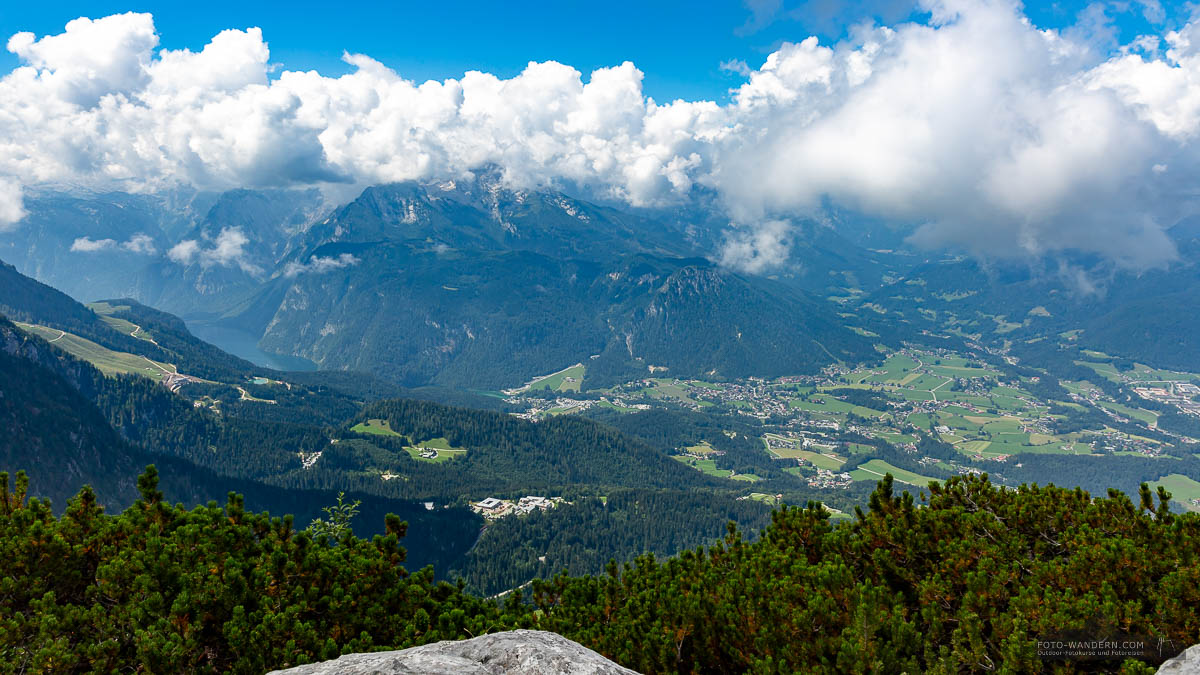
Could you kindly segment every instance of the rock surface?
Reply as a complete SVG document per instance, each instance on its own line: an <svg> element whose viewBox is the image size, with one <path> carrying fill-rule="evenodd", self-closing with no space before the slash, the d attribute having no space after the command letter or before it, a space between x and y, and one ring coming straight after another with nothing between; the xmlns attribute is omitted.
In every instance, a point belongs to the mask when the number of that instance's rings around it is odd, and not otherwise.
<svg viewBox="0 0 1200 675"><path fill-rule="evenodd" d="M597 653L559 635L545 631L517 630L486 635L464 641L445 641L404 650L346 655L332 661L306 665L274 672L268 675L440 675L444 674L481 675L521 674L526 675L639 675L634 671L620 666Z"/></svg>
<svg viewBox="0 0 1200 675"><path fill-rule="evenodd" d="M1163 663L1157 671L1157 675L1200 675L1200 645L1196 645L1189 648L1185 651L1177 656Z"/></svg>

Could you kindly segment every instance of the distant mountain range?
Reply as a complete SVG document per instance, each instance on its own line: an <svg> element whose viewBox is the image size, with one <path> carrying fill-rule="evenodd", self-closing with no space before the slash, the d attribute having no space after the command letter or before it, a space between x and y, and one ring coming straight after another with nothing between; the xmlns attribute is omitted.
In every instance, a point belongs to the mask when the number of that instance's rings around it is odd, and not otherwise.
<svg viewBox="0 0 1200 675"><path fill-rule="evenodd" d="M914 336L952 326L966 336L1016 331L1016 338L1080 329L1097 348L1181 368L1200 367L1193 320L1200 284L1193 262L1200 251L1194 223L1183 222L1172 231L1183 255L1172 269L1139 273L1109 269L1098 261L987 262L905 249L902 232L841 213L833 217L854 227L795 222L787 264L760 274L742 274L713 262L728 225L702 193L691 205L656 209L616 208L550 190L519 191L505 187L496 173L484 171L469 181L380 185L335 208L315 190L238 191L216 194L179 190L155 195L32 193L25 222L0 237L0 255L22 272L63 289L78 299L127 298L239 336L265 353L306 359L322 369L366 372L397 385L499 390L582 361L588 365L584 388L601 387L653 372L715 378L811 373L831 363L871 361L878 343L895 346ZM1148 321L1155 324L1155 339L1147 340Z"/></svg>
<svg viewBox="0 0 1200 675"><path fill-rule="evenodd" d="M496 389L587 360L589 387L660 368L673 375L741 376L812 372L832 362L871 359L872 342L850 329L822 294L866 278L872 282L902 258L869 252L812 223L797 228L796 254L810 262L773 277L738 274L705 258L720 237L718 221L706 212L616 209L549 191L513 191L485 172L471 182L431 184L405 183L369 188L348 204L329 211L315 191L237 191L216 195L196 193L159 196L40 194L28 199L29 221L0 239L0 249L18 268L85 300L123 296L188 317L248 332L266 352L305 357L324 369L364 371L409 387L427 384Z"/></svg>

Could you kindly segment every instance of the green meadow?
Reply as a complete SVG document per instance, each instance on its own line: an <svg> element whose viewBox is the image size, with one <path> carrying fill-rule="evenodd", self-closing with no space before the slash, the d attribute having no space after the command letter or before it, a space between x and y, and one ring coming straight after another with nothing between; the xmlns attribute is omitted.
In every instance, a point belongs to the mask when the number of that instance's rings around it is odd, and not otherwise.
<svg viewBox="0 0 1200 675"><path fill-rule="evenodd" d="M1180 474L1169 474L1150 484L1151 488L1156 491L1160 485L1172 494L1172 501L1191 511L1200 512L1200 506L1190 503L1194 499L1200 499L1200 482Z"/></svg>
<svg viewBox="0 0 1200 675"><path fill-rule="evenodd" d="M924 487L934 479L895 467L887 462L879 459L872 459L850 473L852 479L858 481L869 481L874 482L880 480L886 473L891 473L897 481L920 487Z"/></svg>
<svg viewBox="0 0 1200 675"><path fill-rule="evenodd" d="M90 363L106 375L133 374L159 379L166 373L173 373L177 370L173 364L159 364L139 355L114 351L81 337L59 330L38 325L18 323L22 329L46 340L74 356Z"/></svg>
<svg viewBox="0 0 1200 675"><path fill-rule="evenodd" d="M554 391L579 391L586 371L586 366L580 363L535 380L529 385L529 389L548 389Z"/></svg>
<svg viewBox="0 0 1200 675"><path fill-rule="evenodd" d="M353 432L389 436L400 436L400 434L391 429L390 424L387 420L377 419L370 419L365 422L356 425L350 428Z"/></svg>
<svg viewBox="0 0 1200 675"><path fill-rule="evenodd" d="M451 446L447 439L440 437L420 442L413 446L408 446L404 448L413 459L436 463L447 462L454 458L464 456L467 452L466 448ZM422 458L420 453L429 449L437 450L437 456L433 458Z"/></svg>

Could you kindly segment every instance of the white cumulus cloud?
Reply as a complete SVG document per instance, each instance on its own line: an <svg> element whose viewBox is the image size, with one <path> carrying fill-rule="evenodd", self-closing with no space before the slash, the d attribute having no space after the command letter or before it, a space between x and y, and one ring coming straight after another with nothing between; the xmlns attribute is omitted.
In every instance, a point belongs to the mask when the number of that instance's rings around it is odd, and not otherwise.
<svg viewBox="0 0 1200 675"><path fill-rule="evenodd" d="M1097 254L1130 268L1162 265L1177 254L1162 229L1198 209L1192 188L1200 162L1200 22L1113 48L1111 34L1084 25L1061 31L1039 29L1013 0L925 0L929 20L884 26L858 25L844 41L829 45L801 34L758 64L728 64L746 78L726 105L710 101L656 102L642 91L643 73L630 62L586 74L558 62L532 63L511 79L475 71L445 81L414 82L365 55L345 54L352 71L339 77L287 70L272 78L268 47L259 28L222 30L201 51L159 49L152 16L134 13L73 21L58 35L14 34L6 44L24 63L0 79L0 177L0 229L21 219L20 184L67 183L107 189L147 189L183 183L206 189L457 178L485 165L499 165L508 184L522 188L568 182L638 206L685 200L696 186L715 191L733 223L718 260L758 272L788 260L788 220L817 215L826 203L912 226L918 244L961 247L988 256L1042 255L1068 249ZM209 241L185 241L168 250L170 260L246 268L247 233L234 228Z"/></svg>
<svg viewBox="0 0 1200 675"><path fill-rule="evenodd" d="M108 238L94 240L89 237L81 237L74 240L70 248L71 252L95 252L115 248L117 243L114 239Z"/></svg>
<svg viewBox="0 0 1200 675"><path fill-rule="evenodd" d="M330 256L311 256L307 263L291 262L287 263L284 270L284 276L289 278L304 274L319 274L324 273L358 264L361 260L352 254L343 253L336 257Z"/></svg>
<svg viewBox="0 0 1200 675"><path fill-rule="evenodd" d="M73 252L95 252L120 248L126 251L141 254L152 255L158 252L151 237L144 233L137 233L124 242L120 243L111 238L93 239L87 236L76 238L69 249Z"/></svg>
<svg viewBox="0 0 1200 675"><path fill-rule="evenodd" d="M183 240L168 250L167 255L170 260L184 265L192 263L197 257L200 251L200 244L195 240Z"/></svg>
<svg viewBox="0 0 1200 675"><path fill-rule="evenodd" d="M236 267L252 275L260 275L263 269L250 261L245 247L251 242L249 238L240 227L225 227L211 241L203 242L193 239L183 240L167 251L167 258L184 266L197 262L203 267L221 266L226 267Z"/></svg>
<svg viewBox="0 0 1200 675"><path fill-rule="evenodd" d="M16 226L25 215L25 210L23 204L23 193L20 183L0 177L0 233Z"/></svg>
<svg viewBox="0 0 1200 675"><path fill-rule="evenodd" d="M149 235L142 233L138 233L122 244L122 248L130 252L148 255L152 255L158 253L153 240Z"/></svg>
<svg viewBox="0 0 1200 675"><path fill-rule="evenodd" d="M753 273L759 273L782 264L787 260L790 247L789 237L792 224L783 220L768 220L758 223L753 227L732 228L728 233L719 260L721 264Z"/></svg>

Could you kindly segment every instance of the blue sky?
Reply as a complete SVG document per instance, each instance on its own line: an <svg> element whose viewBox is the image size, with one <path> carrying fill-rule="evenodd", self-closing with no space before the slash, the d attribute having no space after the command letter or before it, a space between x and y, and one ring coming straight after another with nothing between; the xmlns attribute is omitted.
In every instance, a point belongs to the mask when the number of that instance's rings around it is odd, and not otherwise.
<svg viewBox="0 0 1200 675"><path fill-rule="evenodd" d="M271 48L272 60L291 70L316 69L329 76L348 70L340 59L343 50L364 53L416 81L460 76L466 70L483 70L504 77L515 75L530 61L558 60L586 72L632 60L645 74L645 92L660 101L678 98L725 100L727 89L740 83L737 76L720 68L721 62L738 59L755 69L778 44L817 34L827 43L844 36L848 27L869 18L884 23L923 18L908 1L842 2L835 0L724 2L638 2L629 0L536 2L464 1L377 3L384 6L335 7L333 3L296 1L281 3L212 0L202 3L92 2L6 3L0 9L0 31L4 38L18 31L31 31L39 36L61 32L66 22L79 16L97 17L128 11L152 12L163 47L200 49L220 29L260 26ZM1126 41L1144 32L1160 32L1187 17L1181 3L1164 4L1163 22L1155 26L1145 19L1144 6L1132 0L1103 5L1119 40ZM1090 3L1082 0L1029 4L1024 11L1038 26L1060 28L1076 24ZM0 54L0 73L17 66L16 57L6 51Z"/></svg>

